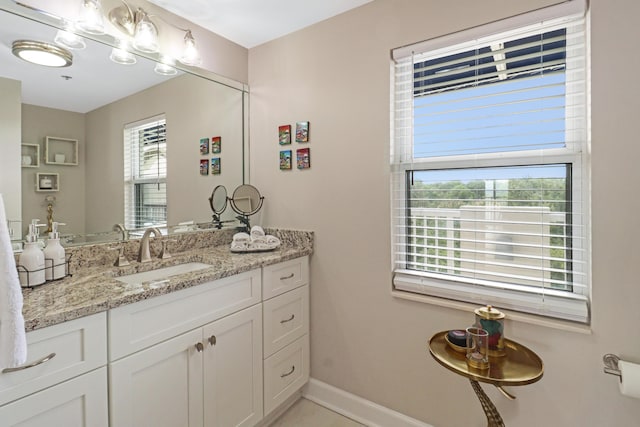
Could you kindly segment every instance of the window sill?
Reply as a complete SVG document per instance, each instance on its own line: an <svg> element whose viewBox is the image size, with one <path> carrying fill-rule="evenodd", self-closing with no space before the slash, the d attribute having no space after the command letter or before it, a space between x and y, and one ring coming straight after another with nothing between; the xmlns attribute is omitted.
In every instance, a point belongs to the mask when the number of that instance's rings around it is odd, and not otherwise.
<svg viewBox="0 0 640 427"><path fill-rule="evenodd" d="M511 311L500 308L500 311L505 312L507 320L571 332L589 335L592 333L590 325L582 324L530 314ZM396 298L438 306L463 311L473 314L474 310L478 308L478 304L475 304L452 300L444 298L418 294L412 292L397 290L392 288L391 295Z"/></svg>

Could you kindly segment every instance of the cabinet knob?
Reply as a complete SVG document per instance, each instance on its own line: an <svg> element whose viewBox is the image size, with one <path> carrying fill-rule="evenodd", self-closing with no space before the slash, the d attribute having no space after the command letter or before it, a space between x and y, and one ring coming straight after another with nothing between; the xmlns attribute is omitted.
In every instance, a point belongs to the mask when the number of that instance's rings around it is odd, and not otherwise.
<svg viewBox="0 0 640 427"><path fill-rule="evenodd" d="M212 346L216 345L217 341L217 339L215 335L212 335L212 336L208 338L208 341L211 346Z"/></svg>
<svg viewBox="0 0 640 427"><path fill-rule="evenodd" d="M290 370L289 372L285 373L280 375L281 378L285 378L285 377L289 376L294 373L295 369L295 366L293 365Z"/></svg>
<svg viewBox="0 0 640 427"><path fill-rule="evenodd" d="M199 342L195 344L195 349L196 347L197 352L202 352L204 349L203 343Z"/></svg>

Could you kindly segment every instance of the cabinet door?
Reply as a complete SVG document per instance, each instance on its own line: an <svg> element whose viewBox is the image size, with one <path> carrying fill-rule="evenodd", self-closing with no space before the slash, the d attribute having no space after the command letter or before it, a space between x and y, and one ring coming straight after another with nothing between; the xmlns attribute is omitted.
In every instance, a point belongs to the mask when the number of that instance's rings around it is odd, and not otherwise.
<svg viewBox="0 0 640 427"><path fill-rule="evenodd" d="M161 343L110 364L110 405L111 425L119 427L139 427L143 426L164 427L187 426L191 427L202 426L202 330L197 329Z"/></svg>
<svg viewBox="0 0 640 427"><path fill-rule="evenodd" d="M204 420L207 427L254 426L262 417L263 412L262 391L262 305L256 305L205 326L202 331L205 340L204 363Z"/></svg>
<svg viewBox="0 0 640 427"><path fill-rule="evenodd" d="M1 426L42 427L60 426L71 427L108 427L107 392L107 379L106 368L104 367L23 398L9 404L0 407L0 422Z"/></svg>

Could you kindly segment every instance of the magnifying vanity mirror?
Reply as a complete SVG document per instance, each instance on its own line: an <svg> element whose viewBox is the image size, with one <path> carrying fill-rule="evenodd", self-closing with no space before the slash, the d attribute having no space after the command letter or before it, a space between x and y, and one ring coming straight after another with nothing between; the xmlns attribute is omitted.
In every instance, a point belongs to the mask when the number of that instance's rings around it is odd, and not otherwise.
<svg viewBox="0 0 640 427"><path fill-rule="evenodd" d="M235 189L231 198L229 198L229 203L234 211L239 214L236 218L244 225L246 231L250 230L250 225L249 216L256 214L261 208L263 204L264 198L260 193L256 187L249 184L244 184L239 186Z"/></svg>
<svg viewBox="0 0 640 427"><path fill-rule="evenodd" d="M222 185L217 185L212 192L208 200L213 214L213 222L216 228L221 229L224 221L221 220L221 216L226 209L228 200L226 187Z"/></svg>
<svg viewBox="0 0 640 427"><path fill-rule="evenodd" d="M166 228L189 221L211 225L211 214L203 201L215 181L219 193L214 190L210 204L220 223L234 220L233 212L225 211L227 200L226 188L242 188L245 178L248 91L247 86L196 68L175 64L176 75L163 75L153 71L159 62L151 59L155 55L135 56L135 64L121 65L109 59L116 42L111 36L92 36L84 39L87 48L73 51L73 64L64 68L52 68L28 63L11 54L11 45L16 40L37 40L52 43L63 22L46 15L41 15L10 0L0 0L0 103L0 111L20 111L0 129L0 191L3 195L13 238L20 241L28 224L36 217L45 223L47 212L46 195L54 195L53 218L67 224L61 243L68 235L76 243L122 239L122 233L114 230L114 224L125 224L128 230L147 226L143 220L136 222L125 216L127 200L143 197L140 190L144 184L151 188L148 194L155 194L160 187L166 187L166 194L146 207L166 213ZM125 167L125 159L132 160L124 149L125 129L157 115L165 116L166 124L166 150L160 163L166 167L166 177L151 179L132 186ZM241 189L233 210L249 216L257 208L260 198L245 191ZM212 164L215 157L221 174L203 174L202 161ZM219 145L215 155L201 150L203 141L211 142L214 137ZM50 185L38 187L38 177L50 180Z"/></svg>

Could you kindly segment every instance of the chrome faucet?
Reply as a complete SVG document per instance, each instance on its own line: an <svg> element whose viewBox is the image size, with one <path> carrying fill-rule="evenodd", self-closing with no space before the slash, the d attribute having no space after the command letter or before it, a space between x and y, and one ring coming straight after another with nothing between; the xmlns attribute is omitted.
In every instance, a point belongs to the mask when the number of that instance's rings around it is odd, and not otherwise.
<svg viewBox="0 0 640 427"><path fill-rule="evenodd" d="M162 235L159 229L155 227L150 227L145 230L140 242L140 247L139 252L138 261L142 263L151 261L150 249L149 244L149 237L152 232L156 238L162 236Z"/></svg>
<svg viewBox="0 0 640 427"><path fill-rule="evenodd" d="M113 226L113 231L118 231L122 233L122 239L123 241L127 241L129 237L129 232L125 227L123 224L119 223Z"/></svg>

